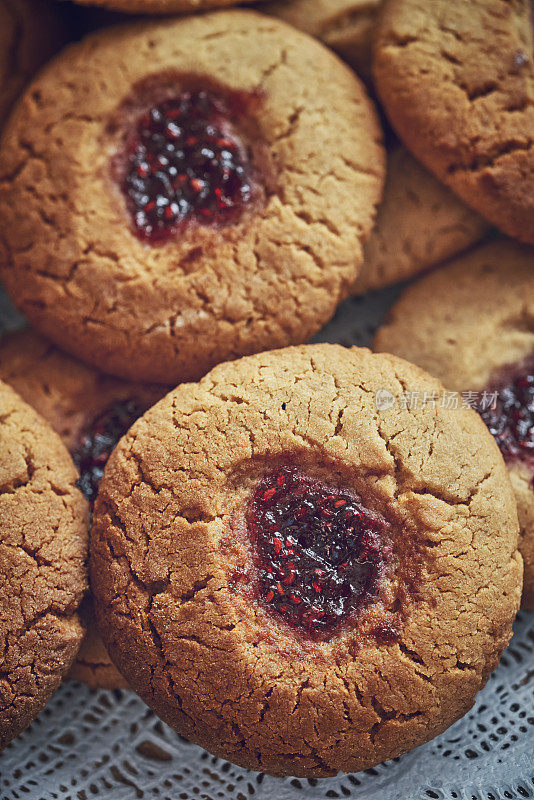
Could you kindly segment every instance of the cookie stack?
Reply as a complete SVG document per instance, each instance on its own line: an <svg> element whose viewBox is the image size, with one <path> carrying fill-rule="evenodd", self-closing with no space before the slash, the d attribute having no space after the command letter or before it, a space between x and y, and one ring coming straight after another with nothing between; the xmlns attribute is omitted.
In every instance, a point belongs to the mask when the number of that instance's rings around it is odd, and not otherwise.
<svg viewBox="0 0 534 800"><path fill-rule="evenodd" d="M530 5L498 2L287 0L246 9L210 10L236 0L89 0L113 11L162 16L110 24L103 11L97 30L63 49L12 102L32 73L68 38L66 20L89 26L86 11L46 3L0 0L0 56L6 78L0 97L0 276L11 298L33 328L0 339L0 643L0 747L27 727L65 676L101 689L132 688L168 725L220 757L268 774L319 777L369 768L429 740L464 715L502 656L520 603L534 608L534 208L534 60ZM406 290L375 337L376 351L309 342L347 298L413 278L432 267L437 269ZM30 45L45 24L47 48ZM17 47L32 59L12 58Z"/></svg>

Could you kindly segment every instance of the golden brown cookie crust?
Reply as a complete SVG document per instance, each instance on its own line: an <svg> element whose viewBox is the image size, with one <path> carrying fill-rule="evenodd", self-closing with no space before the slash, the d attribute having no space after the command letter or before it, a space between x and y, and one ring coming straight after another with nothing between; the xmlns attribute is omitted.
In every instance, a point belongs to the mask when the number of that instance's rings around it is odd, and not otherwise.
<svg viewBox="0 0 534 800"><path fill-rule="evenodd" d="M382 0L276 0L261 7L265 12L277 16L300 30L318 38L334 50L355 69L358 74L368 82L371 78L371 56L373 35L377 16Z"/></svg>
<svg viewBox="0 0 534 800"><path fill-rule="evenodd" d="M0 379L9 384L28 403L49 422L71 452L78 443L80 434L87 424L113 403L133 399L149 407L163 395L163 389L118 380L102 374L61 352L53 345L28 329L3 337L0 341ZM95 628L90 598L86 598L80 612L87 632L69 675L71 679L83 681L92 688L114 689L127 687L126 682L113 664Z"/></svg>
<svg viewBox="0 0 534 800"><path fill-rule="evenodd" d="M364 249L364 263L353 288L355 295L385 287L407 279L466 249L480 240L490 229L489 223L459 200L454 193L435 177L402 147L394 147L387 157L386 181L373 232ZM361 76L370 81L372 40L381 0L283 0L263 6L265 11L324 41L351 65Z"/></svg>
<svg viewBox="0 0 534 800"><path fill-rule="evenodd" d="M58 349L51 343L30 329L2 336L0 342L0 379L12 386L18 394L47 420L61 437L66 447L71 450L76 446L80 434L86 425L114 402L137 398L148 407L161 398L166 391L164 387L119 380L86 365Z"/></svg>
<svg viewBox="0 0 534 800"><path fill-rule="evenodd" d="M226 11L160 23L132 25L101 31L64 52L28 90L6 131L0 159L1 272L9 293L38 329L74 354L104 370L121 376L167 383L199 376L219 361L309 338L333 313L339 301L347 295L361 265L363 244L370 231L381 192L384 167L378 122L363 88L351 71L319 43L273 18L246 11ZM262 93L256 121L274 174L265 205L224 230L197 227L158 247L149 247L132 232L122 196L111 183L108 123L136 82L161 71L189 72L193 69L232 89Z"/></svg>
<svg viewBox="0 0 534 800"><path fill-rule="evenodd" d="M24 87L40 66L48 60L67 40L65 29L55 5L41 0L0 0L0 127L2 127L16 99Z"/></svg>
<svg viewBox="0 0 534 800"><path fill-rule="evenodd" d="M390 352L410 360L438 377L448 389L459 392L484 389L493 374L506 365L522 361L534 351L534 250L503 240L480 247L408 288L390 312L388 319L376 335L374 346L377 350ZM525 563L523 606L534 609L534 493L530 478L521 467L511 466L510 471L517 502L521 530L520 549Z"/></svg>
<svg viewBox="0 0 534 800"><path fill-rule="evenodd" d="M501 455L479 416L469 409L452 412L428 405L415 414L400 407L377 412L375 392L388 389L397 399L406 390L439 391L442 384L401 359L333 345L316 345L266 353L218 366L198 384L180 385L137 422L112 454L101 486L92 534L91 575L97 618L105 642L132 686L160 716L191 740L243 766L272 773L317 776L363 769L418 745L442 731L469 708L510 637L521 590L522 563L517 551L518 527L514 496ZM248 539L239 537L239 513L263 471L289 457L304 471L344 485L381 504L401 519L405 553L419 553L415 594L403 595L402 568L383 584L377 602L366 610L355 629L349 626L329 640L309 642L228 580L250 559ZM372 631L399 610L404 609L399 640L381 644Z"/></svg>
<svg viewBox="0 0 534 800"><path fill-rule="evenodd" d="M87 587L86 568L88 517L87 503L75 485L77 474L71 459L59 438L42 418L21 400L10 387L0 382L0 735L0 749L29 725L59 685L74 660L84 634L84 629L76 612Z"/></svg>
<svg viewBox="0 0 534 800"><path fill-rule="evenodd" d="M446 0L388 0L381 15L377 33L374 63L375 82L391 122L405 143L417 157L467 203L508 234L534 244L534 50L530 3L526 0L515 2L484 0L453 2Z"/></svg>
<svg viewBox="0 0 534 800"><path fill-rule="evenodd" d="M364 264L354 286L354 293L359 294L378 289L406 280L457 254L478 242L490 229L489 224L479 215L470 209L424 167L403 147L398 147L388 154L386 178L383 198L378 210L377 220L371 236L364 249Z"/></svg>
<svg viewBox="0 0 534 800"><path fill-rule="evenodd" d="M107 690L128 689L129 685L113 663L98 631L95 623L92 601L89 595L85 600L80 609L80 616L84 624L86 631L81 647L67 677L73 680L82 682L92 689L103 689Z"/></svg>

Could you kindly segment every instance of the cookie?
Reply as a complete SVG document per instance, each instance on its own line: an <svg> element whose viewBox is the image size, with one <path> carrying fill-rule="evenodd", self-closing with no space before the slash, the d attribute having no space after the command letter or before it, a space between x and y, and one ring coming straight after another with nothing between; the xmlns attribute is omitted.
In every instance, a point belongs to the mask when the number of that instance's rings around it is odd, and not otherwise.
<svg viewBox="0 0 534 800"><path fill-rule="evenodd" d="M289 348L219 365L198 384L181 384L138 420L110 457L97 500L91 540L90 572L97 620L106 645L132 687L164 720L189 739L242 766L278 775L320 776L367 768L430 739L467 711L509 639L521 592L522 561L517 551L518 529L515 499L500 452L478 415L469 409L447 410L428 404L416 413L383 403L384 397L399 398L405 390L441 391L441 384L414 366L390 356L325 344Z"/></svg>
<svg viewBox="0 0 534 800"><path fill-rule="evenodd" d="M367 291L382 288L406 280L477 243L490 229L489 224L480 216L465 205L402 147L397 147L388 154L386 180L383 199L379 207L375 228L364 250L364 264L354 286L354 294L362 294Z"/></svg>
<svg viewBox="0 0 534 800"><path fill-rule="evenodd" d="M463 394L458 400L473 404L480 412L498 442L507 463L517 500L521 533L519 548L525 563L523 606L534 609L534 492L532 480L534 473L534 432L532 412L534 405L534 280L534 250L503 240L485 245L460 258L408 288L393 308L387 321L377 333L375 344L376 349L394 353L419 365L438 377L449 390Z"/></svg>
<svg viewBox="0 0 534 800"><path fill-rule="evenodd" d="M378 11L383 0L276 0L261 7L267 13L275 15L299 29L321 40L335 51L356 70L359 75L367 81L371 80L371 55L373 34Z"/></svg>
<svg viewBox="0 0 534 800"><path fill-rule="evenodd" d="M0 159L0 256L2 277L13 299L41 332L82 359L120 377L171 384L200 376L219 361L309 338L331 317L339 301L348 294L363 260L362 246L370 230L382 187L383 155L376 116L357 77L321 44L277 20L251 12L228 11L159 23L134 25L100 31L63 53L26 93L5 134Z"/></svg>
<svg viewBox="0 0 534 800"><path fill-rule="evenodd" d="M92 689L103 689L107 690L128 689L128 684L113 663L98 631L94 617L92 599L87 596L80 609L80 616L83 621L86 631L83 641L77 656L67 676L70 679L84 683Z"/></svg>
<svg viewBox="0 0 534 800"><path fill-rule="evenodd" d="M526 0L507 2L500 0L452 3L447 0L387 0L377 30L374 59L375 84L391 122L409 149L468 204L509 235L534 244L534 53L531 3Z"/></svg>
<svg viewBox="0 0 534 800"><path fill-rule="evenodd" d="M96 496L99 482L109 452L138 416L163 396L164 389L117 380L102 374L63 353L31 331L25 330L0 339L0 379L12 386L18 394L46 419L61 437L81 472L80 485L92 507ZM124 688L127 684L113 665L95 628L90 599L86 599L80 612L88 632L69 675L72 679L84 681L92 688Z"/></svg>
<svg viewBox="0 0 534 800"><path fill-rule="evenodd" d="M67 40L65 28L56 7L51 3L40 0L0 0L0 128L4 124L15 101L26 84L40 66L48 60Z"/></svg>
<svg viewBox="0 0 534 800"><path fill-rule="evenodd" d="M490 229L490 224L463 203L402 147L393 146L388 156L384 193L373 232L364 249L364 263L352 290L356 294L382 288L410 278L478 242ZM265 5L265 11L322 40L331 47L365 79L370 82L372 38L381 0L373 2L342 0L283 0Z"/></svg>
<svg viewBox="0 0 534 800"><path fill-rule="evenodd" d="M159 14L190 13L237 5L244 0L75 0L78 4L95 6L124 13L147 14Z"/></svg>
<svg viewBox="0 0 534 800"><path fill-rule="evenodd" d="M80 646L84 633L77 611L87 586L86 568L88 517L87 504L76 486L77 474L71 459L59 438L45 421L5 384L0 383L0 726L0 749L27 727L42 709L69 669Z"/></svg>

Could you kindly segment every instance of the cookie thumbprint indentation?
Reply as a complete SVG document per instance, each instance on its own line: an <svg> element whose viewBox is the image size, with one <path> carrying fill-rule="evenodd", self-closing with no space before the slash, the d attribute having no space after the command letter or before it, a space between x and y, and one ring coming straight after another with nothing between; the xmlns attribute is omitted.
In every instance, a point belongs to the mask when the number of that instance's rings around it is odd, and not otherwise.
<svg viewBox="0 0 534 800"><path fill-rule="evenodd" d="M359 498L342 490L338 491L287 468L263 477L259 483L248 508L247 524L253 543L260 599L271 609L282 615L288 623L303 629L313 636L323 635L333 631L344 621L355 616L376 594L383 565L385 550L382 539L388 523L378 515L365 508Z"/></svg>
<svg viewBox="0 0 534 800"><path fill-rule="evenodd" d="M206 91L186 91L153 106L141 116L127 141L125 174L122 185L132 219L135 232L144 240L155 243L167 240L186 222L194 220L202 224L221 225L237 221L245 207L253 197L252 169L246 149L231 120L239 117L237 104Z"/></svg>
<svg viewBox="0 0 534 800"><path fill-rule="evenodd" d="M81 432L78 443L72 453L73 460L79 471L80 475L77 485L92 506L94 505L106 463L118 442L136 420L148 409L135 400L128 400L123 402L116 402L100 414Z"/></svg>
<svg viewBox="0 0 534 800"><path fill-rule="evenodd" d="M527 360L518 365L507 367L494 379L486 390L488 401L485 407L480 412L483 419L496 441L506 462L523 462L534 472L534 355Z"/></svg>

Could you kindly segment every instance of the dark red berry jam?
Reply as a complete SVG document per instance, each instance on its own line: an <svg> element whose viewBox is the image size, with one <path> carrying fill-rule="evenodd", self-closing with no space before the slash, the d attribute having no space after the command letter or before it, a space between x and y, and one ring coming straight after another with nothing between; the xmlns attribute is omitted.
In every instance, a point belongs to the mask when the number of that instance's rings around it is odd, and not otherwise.
<svg viewBox="0 0 534 800"><path fill-rule="evenodd" d="M119 440L128 430L135 421L146 411L146 407L134 400L115 403L104 411L82 431L78 444L72 452L73 459L80 472L80 477L77 485L93 507L106 463Z"/></svg>
<svg viewBox="0 0 534 800"><path fill-rule="evenodd" d="M282 615L289 623L305 630L314 637L333 631L344 621L356 615L376 594L386 551L382 538L387 526L386 521L364 507L360 499L346 492L334 490L289 468L284 468L261 479L249 505L247 523L254 547L254 559L257 570L259 594L265 604Z"/></svg>
<svg viewBox="0 0 534 800"><path fill-rule="evenodd" d="M226 224L237 220L253 194L251 167L246 150L235 129L232 118L236 116L230 102L208 91L186 91L153 106L139 118L127 142L126 165L122 186L132 218L135 231L140 237L153 243L164 241L176 233L182 224L193 219L204 224Z"/></svg>
<svg viewBox="0 0 534 800"><path fill-rule="evenodd" d="M527 464L530 468L534 470L534 356L520 364L506 368L502 372L490 385L486 391L490 400L494 394L494 402L488 402L488 407L481 409L481 416L495 439L504 457L507 462L519 461Z"/></svg>

